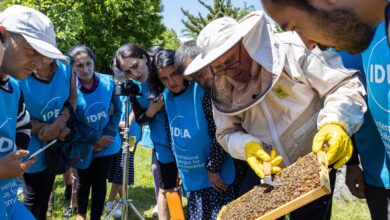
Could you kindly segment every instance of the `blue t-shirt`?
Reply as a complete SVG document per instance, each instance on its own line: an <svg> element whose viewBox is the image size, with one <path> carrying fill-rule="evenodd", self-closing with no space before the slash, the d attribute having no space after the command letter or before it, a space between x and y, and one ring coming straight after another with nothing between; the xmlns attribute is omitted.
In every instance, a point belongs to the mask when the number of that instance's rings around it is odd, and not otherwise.
<svg viewBox="0 0 390 220"><path fill-rule="evenodd" d="M0 157L3 157L8 154L12 152L16 149L16 144L15 140L16 132L16 127L20 94L20 89L15 79L9 77L9 84L12 89L9 92L2 89L0 89L0 99L2 103L0 106ZM1 179L0 182L1 195L0 200L0 219L11 219L14 213L19 211L17 207L17 181L16 177L11 179Z"/></svg>
<svg viewBox="0 0 390 220"><path fill-rule="evenodd" d="M76 113L77 121L87 126L88 129L91 129L99 133L102 133L104 129L109 122L111 117L109 111L112 100L114 89L114 84L113 80L111 76L97 73L96 74L99 80L98 85L94 91L90 93L85 93L78 89L78 96ZM109 145L99 152L91 153L84 158L79 163L75 164L75 168L84 169L89 167L91 162L94 157L98 157L111 155L116 153L120 150L121 142L119 132L116 133L113 143ZM120 129L117 126L116 129Z"/></svg>
<svg viewBox="0 0 390 220"><path fill-rule="evenodd" d="M385 30L385 22L383 21L377 28L373 39L368 49L363 54L363 62L366 78L368 97L368 105L372 113L373 117L386 148L387 155L390 157L390 114L389 101L390 95L389 91L390 77L390 50L387 42L387 38Z"/></svg>
<svg viewBox="0 0 390 220"><path fill-rule="evenodd" d="M367 50L362 54L363 58L364 71L366 76L366 80L368 96L368 105L375 123L382 138L385 148L386 154L376 159L382 161L386 164L390 157L390 126L390 114L389 101L390 95L389 91L390 77L390 50L387 42L387 38L385 28L385 23L384 21L378 25L373 39ZM381 172L382 179L384 179L384 186L389 188L389 174L387 170L386 174Z"/></svg>
<svg viewBox="0 0 390 220"><path fill-rule="evenodd" d="M44 82L31 75L24 80L18 82L23 93L27 111L29 112L31 118L46 123L52 123L58 118L64 104L68 98L70 93L71 71L71 65L65 65L60 61L56 60L57 64L57 68L51 81L49 82ZM46 169L46 162L44 152L36 157L36 161L31 168L26 171L29 173L33 173L40 172ZM48 143L40 140L37 135L32 134L28 148L31 154L43 147Z"/></svg>
<svg viewBox="0 0 390 220"><path fill-rule="evenodd" d="M155 114L152 121L149 123L150 133L150 137L153 143L154 149L156 153L157 160L162 163L169 163L174 162L174 157L170 148L168 141L167 133L166 129L167 124L165 116L164 111L160 111ZM148 82L142 83L134 81L140 88L140 93L143 95L137 96L137 99L142 108L147 109L149 106L149 86Z"/></svg>
<svg viewBox="0 0 390 220"><path fill-rule="evenodd" d="M359 154L361 163L362 164L365 181L372 186L389 188L389 176L390 162L389 157L386 156L386 149L371 114L370 109L364 114L364 122L362 126L357 133L354 134L353 138ZM359 69L365 79L363 65L362 55L352 55L345 52L339 52L339 53L343 60L344 66L348 68Z"/></svg>
<svg viewBox="0 0 390 220"><path fill-rule="evenodd" d="M208 130L208 123L203 109L204 89L196 83L191 83L182 94L176 96L170 91L164 93L166 111L167 111L171 133L171 137L177 165L185 191L194 191L209 187L211 187L211 183L208 178L208 172L205 166L211 151L211 137ZM220 171L221 177L225 183L230 184L233 182L235 175L235 170L232 158L228 154Z"/></svg>

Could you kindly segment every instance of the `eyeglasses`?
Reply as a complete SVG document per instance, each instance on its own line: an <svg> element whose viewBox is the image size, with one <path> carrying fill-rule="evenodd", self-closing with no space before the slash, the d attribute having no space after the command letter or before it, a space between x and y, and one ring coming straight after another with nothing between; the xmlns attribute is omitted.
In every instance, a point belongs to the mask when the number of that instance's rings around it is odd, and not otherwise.
<svg viewBox="0 0 390 220"><path fill-rule="evenodd" d="M386 27L385 25L387 37L387 39L390 46L390 2L388 2L385 9L385 23Z"/></svg>
<svg viewBox="0 0 390 220"><path fill-rule="evenodd" d="M214 76L218 76L222 75L227 74L227 71L236 69L236 64L241 64L241 43L239 43L238 59L237 59L233 61L229 64L228 65L216 68L214 67L210 64L209 66L211 71L213 75Z"/></svg>

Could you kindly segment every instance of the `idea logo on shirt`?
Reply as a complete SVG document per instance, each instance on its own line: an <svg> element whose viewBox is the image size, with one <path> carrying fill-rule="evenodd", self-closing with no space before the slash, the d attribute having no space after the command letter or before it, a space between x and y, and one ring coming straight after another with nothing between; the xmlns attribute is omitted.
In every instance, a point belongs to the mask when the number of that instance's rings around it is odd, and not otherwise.
<svg viewBox="0 0 390 220"><path fill-rule="evenodd" d="M171 135L175 137L179 137L185 139L191 139L191 135L188 129L187 128L183 128L178 125L183 125L184 119L184 117L180 115L178 115L172 119L170 123L171 127L170 129L171 133Z"/></svg>
<svg viewBox="0 0 390 220"><path fill-rule="evenodd" d="M51 119L53 119L58 118L58 117L60 113L60 109L55 109L50 111L49 111L43 114L42 115L43 121L46 122L51 121Z"/></svg>
<svg viewBox="0 0 390 220"><path fill-rule="evenodd" d="M365 69L367 80L367 87L369 98L369 102L379 107L383 111L388 113L390 112L388 103L390 78L390 64L388 60L387 60L390 56L390 51L388 47L386 38L383 38L373 46L370 52L367 57L366 64Z"/></svg>
<svg viewBox="0 0 390 220"><path fill-rule="evenodd" d="M176 137L187 138L189 138L190 140L191 136L189 132L188 129L184 129L175 127L171 127L171 134Z"/></svg>
<svg viewBox="0 0 390 220"><path fill-rule="evenodd" d="M7 152L14 148L14 143L12 139L5 137L0 137L0 152Z"/></svg>
<svg viewBox="0 0 390 220"><path fill-rule="evenodd" d="M47 102L47 103L41 111L40 114L42 116L42 120L45 122L50 122L54 121L54 119L58 118L59 115L62 108L63 103L62 99L63 101L62 97L58 96Z"/></svg>
<svg viewBox="0 0 390 220"><path fill-rule="evenodd" d="M101 119L101 118L105 118L107 117L105 112L103 111L97 114L86 116L86 119L88 123L94 123Z"/></svg>
<svg viewBox="0 0 390 220"><path fill-rule="evenodd" d="M89 126L94 128L96 129L100 129L101 124L102 120L108 119L108 117L106 111L105 111L103 102L94 102L93 104L89 105L85 112L84 116L86 121Z"/></svg>
<svg viewBox="0 0 390 220"><path fill-rule="evenodd" d="M8 137L1 136L0 137L0 152L7 152L14 148L14 143L12 139ZM8 133L11 129L12 131L12 118L8 117L4 118L6 119L1 120L0 125L0 135L5 135L7 136L7 131Z"/></svg>

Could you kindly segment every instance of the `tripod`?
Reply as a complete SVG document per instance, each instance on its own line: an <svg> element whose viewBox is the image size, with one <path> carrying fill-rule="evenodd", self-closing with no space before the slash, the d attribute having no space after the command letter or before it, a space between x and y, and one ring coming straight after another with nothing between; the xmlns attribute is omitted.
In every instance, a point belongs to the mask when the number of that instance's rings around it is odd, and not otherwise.
<svg viewBox="0 0 390 220"><path fill-rule="evenodd" d="M144 220L143 216L139 212L134 205L131 199L128 198L128 176L129 152L134 153L136 141L136 138L133 136L129 137L129 120L128 122L129 114L129 108L130 102L128 98L125 102L125 117L124 140L122 146L122 152L124 160L123 164L122 187L122 197L112 210L108 215L105 220L109 220L114 213L116 209L120 208L120 205L122 205L122 220L128 220L128 211L130 206L134 212L139 218L139 219Z"/></svg>

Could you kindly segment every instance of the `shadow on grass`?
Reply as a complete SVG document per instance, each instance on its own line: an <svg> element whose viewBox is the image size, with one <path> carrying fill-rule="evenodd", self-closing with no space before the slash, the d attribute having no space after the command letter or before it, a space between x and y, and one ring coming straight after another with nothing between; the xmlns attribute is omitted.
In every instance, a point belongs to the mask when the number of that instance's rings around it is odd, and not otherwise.
<svg viewBox="0 0 390 220"><path fill-rule="evenodd" d="M158 219L152 217L152 211L156 203L154 196L154 188L150 187L138 186L134 186L136 187L129 187L128 191L129 197L129 199L131 199L133 204L139 212L143 215L145 219ZM138 219L138 218L134 211L129 207L129 218L127 219Z"/></svg>
<svg viewBox="0 0 390 220"><path fill-rule="evenodd" d="M136 187L130 188L129 189L129 197L133 202L133 203L139 212L143 215L145 219L159 219L156 217L152 217L152 211L156 203L155 204L154 192L154 188L149 187L137 186ZM134 220L139 219L135 213L130 209L129 217L128 219ZM187 216L186 210L187 200L186 198L182 198L183 200L183 207L185 216Z"/></svg>
<svg viewBox="0 0 390 220"><path fill-rule="evenodd" d="M154 207L155 203L154 193L154 189L150 187L137 186L135 187L129 187L128 190L129 198L138 211L143 215L145 219L158 219L152 217L152 211ZM70 204L65 200L64 196L64 192L65 188L62 182L62 178L58 178L55 184L54 204L54 208L50 219L61 219L63 213ZM129 207L129 219L138 219L138 218L134 211ZM89 204L87 217L89 216L90 208L90 204ZM106 213L103 213L102 219L106 218ZM109 193L109 186L107 190Z"/></svg>

